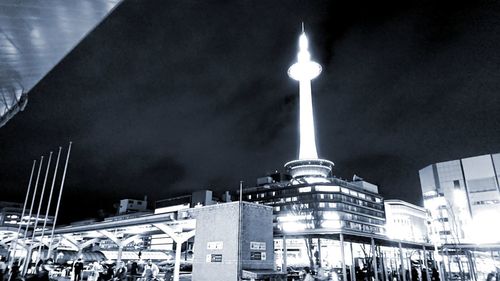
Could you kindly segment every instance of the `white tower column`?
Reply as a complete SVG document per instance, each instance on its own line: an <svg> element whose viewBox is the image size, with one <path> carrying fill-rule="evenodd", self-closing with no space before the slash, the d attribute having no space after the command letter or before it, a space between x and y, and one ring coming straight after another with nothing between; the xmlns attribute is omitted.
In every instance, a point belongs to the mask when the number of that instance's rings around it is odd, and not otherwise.
<svg viewBox="0 0 500 281"><path fill-rule="evenodd" d="M299 39L299 52L297 56L298 59L296 63L291 66L288 71L288 75L293 79L299 81L300 115L299 128L300 126L300 137L299 158L300 160L311 159L318 159L315 136L315 130L313 112L311 88L311 80L317 77L321 72L321 66L317 63L310 60L310 54L308 50L308 40L306 35L303 31Z"/></svg>
<svg viewBox="0 0 500 281"><path fill-rule="evenodd" d="M320 65L310 59L310 54L308 50L308 40L304 31L299 37L299 51L297 57L297 62L292 65L288 71L288 75L293 79L299 81L300 116L299 121L299 129L300 139L298 160L288 162L285 166L293 178L304 177L327 177L330 173L334 164L328 160L318 159L316 144L314 118L312 101L311 80L320 75L322 69Z"/></svg>

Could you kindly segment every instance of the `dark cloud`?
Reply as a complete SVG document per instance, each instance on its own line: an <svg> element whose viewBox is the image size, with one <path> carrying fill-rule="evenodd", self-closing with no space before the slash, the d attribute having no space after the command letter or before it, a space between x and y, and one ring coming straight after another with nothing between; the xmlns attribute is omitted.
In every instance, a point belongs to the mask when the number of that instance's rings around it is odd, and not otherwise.
<svg viewBox="0 0 500 281"><path fill-rule="evenodd" d="M500 60L500 5L495 1L273 1L228 3L221 1L145 1L127 0L120 6L32 90L27 108L0 130L0 158L2 199L23 201L32 160L72 140L74 144L62 208L65 217L63 221L96 215L99 209L110 212L119 198L148 196L152 201L209 187L217 192L237 189L240 180L251 186L257 177L281 168L284 163L295 158L298 150L297 83L287 77L286 70L295 59L300 22L304 21L310 38L312 55L324 66L322 75L312 82L320 155L335 162L335 175L350 179L354 173L379 185L383 196L421 203L417 170L434 162L499 151Z"/></svg>

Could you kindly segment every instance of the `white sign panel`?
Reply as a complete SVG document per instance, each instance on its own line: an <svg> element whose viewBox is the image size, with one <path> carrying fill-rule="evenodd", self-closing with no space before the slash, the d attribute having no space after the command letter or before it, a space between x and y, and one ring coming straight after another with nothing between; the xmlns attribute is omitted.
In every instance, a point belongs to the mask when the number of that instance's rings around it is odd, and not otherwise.
<svg viewBox="0 0 500 281"><path fill-rule="evenodd" d="M250 250L260 250L265 251L266 249L266 243L264 242L250 242Z"/></svg>
<svg viewBox="0 0 500 281"><path fill-rule="evenodd" d="M266 252L262 252L261 255L261 260L266 260Z"/></svg>
<svg viewBox="0 0 500 281"><path fill-rule="evenodd" d="M223 249L223 242L221 241L215 241L213 242L208 242L207 245L207 249L210 250L219 250Z"/></svg>

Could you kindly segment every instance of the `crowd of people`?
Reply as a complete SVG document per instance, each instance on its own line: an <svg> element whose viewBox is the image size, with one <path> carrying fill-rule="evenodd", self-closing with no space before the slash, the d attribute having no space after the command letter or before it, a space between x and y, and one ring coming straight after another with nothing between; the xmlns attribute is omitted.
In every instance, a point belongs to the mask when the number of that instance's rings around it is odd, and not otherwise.
<svg viewBox="0 0 500 281"><path fill-rule="evenodd" d="M4 257L0 257L0 281L48 281L56 278L50 278L55 274L69 278L73 281L81 281L85 280L90 281L157 281L170 280L171 274L167 273L161 279L159 275L160 272L159 267L150 260L146 262L141 262L134 261L127 264L121 261L114 263L110 263L94 261L86 262L79 258L69 266L56 268L52 259L40 260L28 270L26 275L22 276L20 268L20 264L18 260L14 261L10 267L8 265Z"/></svg>
<svg viewBox="0 0 500 281"><path fill-rule="evenodd" d="M19 261L15 260L9 268L6 261L4 257L1 257L0 262L0 281L49 281L49 273L51 270L51 266L53 263L51 259L45 260L41 260L37 262L32 270L27 275L23 277L21 274Z"/></svg>
<svg viewBox="0 0 500 281"><path fill-rule="evenodd" d="M86 280L89 281L134 281L141 278L141 281L153 281L158 280L160 271L157 265L150 260L145 263L141 264L135 261L126 264L122 261L117 262L116 265L103 262L99 262L95 261L88 264ZM83 280L84 262L80 257L78 260L73 263L73 281L79 281Z"/></svg>

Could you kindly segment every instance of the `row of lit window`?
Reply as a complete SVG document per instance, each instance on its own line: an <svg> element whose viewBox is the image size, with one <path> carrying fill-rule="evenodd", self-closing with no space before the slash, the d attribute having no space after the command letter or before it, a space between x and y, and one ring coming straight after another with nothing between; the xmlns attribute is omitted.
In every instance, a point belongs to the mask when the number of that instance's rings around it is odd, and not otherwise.
<svg viewBox="0 0 500 281"><path fill-rule="evenodd" d="M363 208L361 208L342 203L324 202L318 202L317 208L329 208L354 212L371 216L375 217L384 218L384 213L370 210ZM295 205L290 205L274 206L273 208L275 212L288 211L294 211L308 209L311 207L311 203L299 203Z"/></svg>
<svg viewBox="0 0 500 281"><path fill-rule="evenodd" d="M378 197L372 196L346 188L337 186L320 185L318 186L313 186L301 187L297 189L292 189L277 191L264 192L256 194L250 194L246 196L248 200L257 199L262 199L267 197L265 196L274 197L280 195L292 194L301 193L309 193L314 191L319 192L340 192L351 196L378 203L382 203L382 199Z"/></svg>
<svg viewBox="0 0 500 281"><path fill-rule="evenodd" d="M275 198L271 201L257 201L269 205L282 203L299 202L304 202L322 200L333 200L335 199L339 201L346 202L378 210L383 210L383 205L364 201L359 199L354 198L341 194L308 194L306 195L296 196L279 198ZM318 207L326 207L326 205L322 205Z"/></svg>

